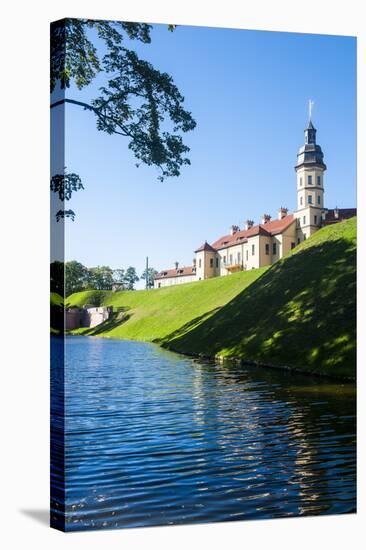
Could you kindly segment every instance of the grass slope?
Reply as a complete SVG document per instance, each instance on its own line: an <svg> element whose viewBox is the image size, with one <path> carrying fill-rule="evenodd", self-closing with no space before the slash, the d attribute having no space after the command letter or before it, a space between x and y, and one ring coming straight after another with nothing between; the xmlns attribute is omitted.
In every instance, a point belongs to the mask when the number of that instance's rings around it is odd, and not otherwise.
<svg viewBox="0 0 366 550"><path fill-rule="evenodd" d="M280 366L288 366L315 373L346 377L355 377L356 348L356 218L345 222L323 228L295 249L291 254L268 269L255 270L195 283L151 291L100 293L101 303L122 309L112 320L92 330L83 330L89 334L153 341L179 352L211 356L232 357ZM65 300L73 305L82 305L95 298L95 291L77 293Z"/></svg>
<svg viewBox="0 0 366 550"><path fill-rule="evenodd" d="M141 340L146 341L156 341L167 337L178 330L183 326L187 326L198 317L202 322L211 316L251 284L265 272L264 268L247 272L241 272L228 277L216 278L204 281L147 291L123 291L114 293L103 291L87 291L76 293L66 299L66 306L81 306L99 301L100 305L112 305L115 313L112 319L92 329L82 329L73 332L88 334L99 334L110 337Z"/></svg>

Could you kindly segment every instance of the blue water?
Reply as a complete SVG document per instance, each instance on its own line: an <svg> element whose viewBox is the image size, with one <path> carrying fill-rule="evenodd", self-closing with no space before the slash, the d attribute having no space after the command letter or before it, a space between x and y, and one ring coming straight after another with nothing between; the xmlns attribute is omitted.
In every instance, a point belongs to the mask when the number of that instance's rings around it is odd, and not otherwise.
<svg viewBox="0 0 366 550"><path fill-rule="evenodd" d="M65 405L63 410L61 394L53 398L53 422L60 427L64 411L64 457L58 440L54 446L52 474L53 492L52 513L55 517L63 507L63 493L65 497L66 530L131 527L355 512L356 507L355 386L268 369L238 366L226 366L194 360L165 351L152 344L87 337L67 337L66 342L64 380L54 372L52 378L54 391L64 381ZM62 487L62 467L66 472ZM60 340L54 339L54 345L60 346Z"/></svg>

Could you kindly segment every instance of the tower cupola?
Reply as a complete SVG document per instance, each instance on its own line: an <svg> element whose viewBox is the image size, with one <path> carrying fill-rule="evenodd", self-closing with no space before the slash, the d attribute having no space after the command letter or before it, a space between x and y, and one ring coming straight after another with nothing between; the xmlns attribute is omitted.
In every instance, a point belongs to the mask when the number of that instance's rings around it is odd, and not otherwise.
<svg viewBox="0 0 366 550"><path fill-rule="evenodd" d="M323 153L321 147L316 142L316 133L317 131L312 122L310 118L307 128L304 131L305 137L305 141L304 145L300 147L297 156L297 162L295 168L297 170L303 166L316 166L320 167L324 170L326 170L326 166L323 160Z"/></svg>

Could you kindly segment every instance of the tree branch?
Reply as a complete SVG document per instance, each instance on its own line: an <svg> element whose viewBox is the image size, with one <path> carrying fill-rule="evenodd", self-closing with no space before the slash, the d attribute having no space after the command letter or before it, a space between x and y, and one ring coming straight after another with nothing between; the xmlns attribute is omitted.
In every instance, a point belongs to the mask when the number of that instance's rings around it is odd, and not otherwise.
<svg viewBox="0 0 366 550"><path fill-rule="evenodd" d="M65 99L60 100L53 103L50 106L51 109L58 106L68 103L80 106L95 113L99 117L113 121L122 131L120 132L115 130L114 133L121 135L125 137L129 137L134 138L134 136L129 133L121 124L117 122L111 117L100 112L100 110L96 108L89 104L79 101L71 99Z"/></svg>

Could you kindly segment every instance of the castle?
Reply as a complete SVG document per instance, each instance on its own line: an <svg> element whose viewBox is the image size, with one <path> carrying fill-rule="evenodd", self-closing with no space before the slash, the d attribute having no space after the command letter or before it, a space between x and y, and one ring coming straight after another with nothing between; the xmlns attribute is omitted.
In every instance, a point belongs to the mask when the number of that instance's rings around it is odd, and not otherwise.
<svg viewBox="0 0 366 550"><path fill-rule="evenodd" d="M305 131L305 144L298 150L296 166L297 208L291 215L283 206L278 210L278 219L272 220L270 215L264 214L260 224L254 225L253 220L247 220L243 229L233 225L229 234L218 239L211 244L206 242L196 250L192 266L181 268L177 262L175 268L161 271L154 279L154 288L158 288L201 280L224 275L243 270L253 269L272 264L284 256L297 245L310 236L323 226L353 217L357 213L355 208L339 209L328 209L324 207L324 174L326 170L321 147L316 143L316 130L311 120L311 111L308 125Z"/></svg>

